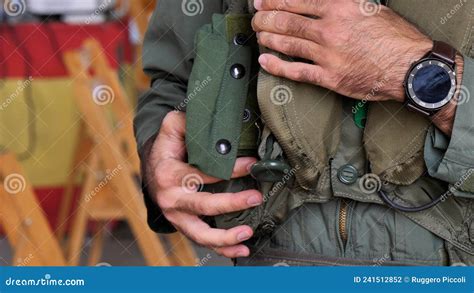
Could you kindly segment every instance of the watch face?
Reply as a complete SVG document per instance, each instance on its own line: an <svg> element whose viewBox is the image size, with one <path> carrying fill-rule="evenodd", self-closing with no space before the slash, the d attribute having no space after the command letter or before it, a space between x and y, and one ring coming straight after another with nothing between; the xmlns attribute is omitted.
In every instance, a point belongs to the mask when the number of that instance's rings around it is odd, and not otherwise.
<svg viewBox="0 0 474 293"><path fill-rule="evenodd" d="M452 68L448 64L436 59L425 59L416 65L409 74L407 82L407 90L409 98L418 106L429 111L434 111L446 105L454 96L456 88L456 78L455 73Z"/></svg>

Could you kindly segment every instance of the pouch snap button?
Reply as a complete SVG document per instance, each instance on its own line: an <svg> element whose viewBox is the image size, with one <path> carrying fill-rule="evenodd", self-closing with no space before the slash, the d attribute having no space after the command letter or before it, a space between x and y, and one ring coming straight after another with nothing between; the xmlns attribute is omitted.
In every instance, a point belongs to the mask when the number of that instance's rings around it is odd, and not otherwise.
<svg viewBox="0 0 474 293"><path fill-rule="evenodd" d="M246 71L244 66L240 64L235 64L231 66L230 70L231 76L235 79L240 79L244 77Z"/></svg>
<svg viewBox="0 0 474 293"><path fill-rule="evenodd" d="M349 164L347 164L340 168L337 175L340 182L344 184L349 185L353 184L357 181L358 177L358 170L353 166Z"/></svg>
<svg viewBox="0 0 474 293"><path fill-rule="evenodd" d="M226 155L229 154L232 148L231 144L228 140L224 139L220 139L216 144L216 149L218 153L222 155Z"/></svg>
<svg viewBox="0 0 474 293"><path fill-rule="evenodd" d="M246 123L250 121L251 119L251 114L250 110L246 109L244 109L243 118L243 122Z"/></svg>
<svg viewBox="0 0 474 293"><path fill-rule="evenodd" d="M246 45L248 40L248 36L242 33L239 33L235 35L233 41L234 44L240 46L244 46Z"/></svg>

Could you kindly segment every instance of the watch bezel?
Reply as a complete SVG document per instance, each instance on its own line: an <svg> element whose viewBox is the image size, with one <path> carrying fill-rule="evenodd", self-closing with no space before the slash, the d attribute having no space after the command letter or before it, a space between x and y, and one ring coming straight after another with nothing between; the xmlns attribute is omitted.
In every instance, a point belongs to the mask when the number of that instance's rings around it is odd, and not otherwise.
<svg viewBox="0 0 474 293"><path fill-rule="evenodd" d="M425 58L413 64L413 65L410 69L405 81L406 93L409 101L416 107L420 109L429 113L433 113L438 111L448 104L454 97L456 92L457 84L457 80L456 75L455 68L446 62L439 59L433 58ZM415 77L419 70L423 68L428 65L436 65L444 69L449 76L451 81L451 86L450 90L448 94L442 101L435 103L430 104L425 102L418 98L413 88L413 82Z"/></svg>

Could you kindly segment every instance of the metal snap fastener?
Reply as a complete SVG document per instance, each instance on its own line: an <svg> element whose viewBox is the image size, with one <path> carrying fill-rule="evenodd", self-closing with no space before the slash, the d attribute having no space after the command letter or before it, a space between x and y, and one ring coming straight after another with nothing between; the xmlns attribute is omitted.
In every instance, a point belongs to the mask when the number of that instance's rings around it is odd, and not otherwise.
<svg viewBox="0 0 474 293"><path fill-rule="evenodd" d="M353 166L348 164L340 168L337 175L339 180L340 181L344 184L349 185L354 184L357 180L359 176L358 175L358 170Z"/></svg>
<svg viewBox="0 0 474 293"><path fill-rule="evenodd" d="M222 155L226 155L229 154L232 148L231 144L228 140L224 139L220 140L216 143L216 149L218 153Z"/></svg>
<svg viewBox="0 0 474 293"><path fill-rule="evenodd" d="M246 123L250 121L251 119L251 114L250 110L246 109L244 109L243 118L243 122Z"/></svg>
<svg viewBox="0 0 474 293"><path fill-rule="evenodd" d="M248 36L242 33L239 33L234 36L233 42L235 45L244 46L247 44L248 40Z"/></svg>
<svg viewBox="0 0 474 293"><path fill-rule="evenodd" d="M231 76L235 79L240 79L244 77L246 71L244 66L240 64L235 64L231 66L230 72Z"/></svg>

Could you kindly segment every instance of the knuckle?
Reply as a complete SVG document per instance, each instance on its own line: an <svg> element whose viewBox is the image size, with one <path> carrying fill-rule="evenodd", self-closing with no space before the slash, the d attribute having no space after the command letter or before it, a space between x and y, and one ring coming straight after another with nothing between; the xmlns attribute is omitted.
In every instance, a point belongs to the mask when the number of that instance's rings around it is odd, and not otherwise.
<svg viewBox="0 0 474 293"><path fill-rule="evenodd" d="M305 19L298 17L294 17L294 19L293 20L289 22L289 32L295 35L307 35L305 32L310 25L311 25L310 22Z"/></svg>
<svg viewBox="0 0 474 293"><path fill-rule="evenodd" d="M297 5L295 0L280 0L277 2L279 3L275 5L276 9L281 10L286 10L292 8L293 8ZM273 1L275 0L265 0L269 2Z"/></svg>
<svg viewBox="0 0 474 293"><path fill-rule="evenodd" d="M251 24L254 31L258 31L259 28L262 22L261 20L262 18L261 12L257 12L252 19L252 20Z"/></svg>
<svg viewBox="0 0 474 293"><path fill-rule="evenodd" d="M303 70L304 74L306 75L309 80L310 81L318 85L322 83L322 76L320 72L316 70Z"/></svg>
<svg viewBox="0 0 474 293"><path fill-rule="evenodd" d="M283 51L287 53L292 54L296 53L298 50L298 45L292 40L288 38L283 38L281 44Z"/></svg>
<svg viewBox="0 0 474 293"><path fill-rule="evenodd" d="M211 208L210 204L206 201L202 200L204 201L199 201L195 202L192 206L194 212L203 214L204 215L210 215L211 213Z"/></svg>
<svg viewBox="0 0 474 293"><path fill-rule="evenodd" d="M275 28L279 31L285 32L288 31L288 25L289 27L288 20L288 16L285 14L278 12L277 12L274 17L275 24Z"/></svg>
<svg viewBox="0 0 474 293"><path fill-rule="evenodd" d="M293 74L292 72L292 79L295 79L299 81L303 81L308 80L307 75L307 71L302 69L298 69L300 70L296 70Z"/></svg>
<svg viewBox="0 0 474 293"><path fill-rule="evenodd" d="M328 28L329 29L324 29L317 32L318 33L313 32L314 36L312 37L318 38L322 44L323 43L328 44L328 43L333 42L335 34L334 30L331 29L330 26L324 26Z"/></svg>
<svg viewBox="0 0 474 293"><path fill-rule="evenodd" d="M273 63L270 68L272 68L272 71L277 73L276 74L276 75L281 76L286 76L287 72L287 70L282 66L278 66L278 64L274 63Z"/></svg>
<svg viewBox="0 0 474 293"><path fill-rule="evenodd" d="M267 47L268 47L272 48L273 42L272 38L268 33L262 32L261 32L258 39L261 44Z"/></svg>
<svg viewBox="0 0 474 293"><path fill-rule="evenodd" d="M196 210L194 202L187 200L182 199L184 198L180 198L176 200L174 204L174 208L184 211L194 211Z"/></svg>
<svg viewBox="0 0 474 293"><path fill-rule="evenodd" d="M222 215L228 213L229 208L232 208L231 204L225 203L226 205L225 207L224 204L217 205L212 212L217 215Z"/></svg>
<svg viewBox="0 0 474 293"><path fill-rule="evenodd" d="M294 78L299 81L311 83L316 84L320 84L321 78L319 74L314 70L304 68L297 70L294 74Z"/></svg>
<svg viewBox="0 0 474 293"><path fill-rule="evenodd" d="M333 88L342 88L342 78L338 75L328 74L328 76L326 78L329 86Z"/></svg>
<svg viewBox="0 0 474 293"><path fill-rule="evenodd" d="M163 195L164 196L158 196L157 199L157 203L164 213L169 213L175 210L176 208L176 202L168 197Z"/></svg>

